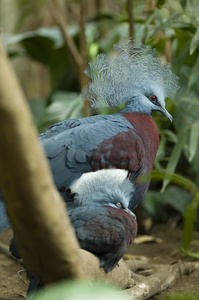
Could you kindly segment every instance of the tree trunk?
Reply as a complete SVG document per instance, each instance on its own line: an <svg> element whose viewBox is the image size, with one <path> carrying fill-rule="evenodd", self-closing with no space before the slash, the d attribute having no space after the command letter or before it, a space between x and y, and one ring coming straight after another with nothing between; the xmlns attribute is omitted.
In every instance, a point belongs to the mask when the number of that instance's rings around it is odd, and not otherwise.
<svg viewBox="0 0 199 300"><path fill-rule="evenodd" d="M66 278L82 278L83 274L81 260L78 254L79 249L77 240L72 227L66 213L66 207L55 187L53 181L47 161L37 139L37 133L33 124L32 118L23 95L3 49L2 45L0 45L0 136L1 143L0 152L0 183L4 197L6 202L8 215L13 226L18 246L27 267L45 283L51 283Z"/></svg>

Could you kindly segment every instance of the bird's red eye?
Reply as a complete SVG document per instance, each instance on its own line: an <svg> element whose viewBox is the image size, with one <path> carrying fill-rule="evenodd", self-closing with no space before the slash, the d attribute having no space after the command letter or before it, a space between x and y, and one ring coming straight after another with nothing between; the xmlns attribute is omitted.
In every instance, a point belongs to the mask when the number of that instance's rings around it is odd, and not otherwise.
<svg viewBox="0 0 199 300"><path fill-rule="evenodd" d="M150 97L150 99L153 103L154 102L157 100L157 97L153 95L153 96Z"/></svg>
<svg viewBox="0 0 199 300"><path fill-rule="evenodd" d="M119 202L115 205L119 208L122 208L123 206L124 205L120 202Z"/></svg>

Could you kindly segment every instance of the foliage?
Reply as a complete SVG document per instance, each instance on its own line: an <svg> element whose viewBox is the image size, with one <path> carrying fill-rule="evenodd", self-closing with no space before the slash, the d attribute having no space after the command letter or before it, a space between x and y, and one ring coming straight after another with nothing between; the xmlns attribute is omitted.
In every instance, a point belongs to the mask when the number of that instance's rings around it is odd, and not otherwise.
<svg viewBox="0 0 199 300"><path fill-rule="evenodd" d="M58 300L71 299L69 300L84 299L88 300L93 299L98 300L102 299L107 300L128 300L131 298L127 295L121 294L118 289L114 286L108 285L104 285L104 283L96 282L91 283L93 284L88 284L88 282L66 281L41 290L33 297L34 300L52 300L56 299ZM32 299L31 295L30 298L28 296L27 300Z"/></svg>
<svg viewBox="0 0 199 300"><path fill-rule="evenodd" d="M183 243L184 252L190 255L189 248L194 227L194 223L197 218L197 214L199 203L198 198L199 184L198 179L199 169L197 159L199 152L199 124L198 117L199 107L198 86L197 82L199 77L199 61L198 57L199 51L199 11L197 1L162 1L147 18L145 22L137 22L137 27L141 41L156 47L159 52L164 54L168 60L171 60L174 71L179 77L180 89L176 97L175 102L169 101L170 110L173 111L173 116L174 120L173 125L169 127L165 130L159 121L160 137L160 146L155 164L156 169L161 173L164 169L166 175L163 179L162 192L172 180L174 172L180 172L183 176L188 177L195 183L196 188L194 193L188 194L184 189L180 189L176 186L171 186L162 194L156 191L149 192L144 201L144 206L148 205L152 209L158 210L153 206L162 203L164 205L160 208L163 216L166 211L165 204L169 205L181 212L185 217ZM150 201L151 205L147 202Z"/></svg>
<svg viewBox="0 0 199 300"><path fill-rule="evenodd" d="M78 299L93 300L93 299L98 300L102 299L107 300L128 300L133 299L128 294L120 293L120 289L119 289L112 285L108 284L105 285L104 282L96 281L91 284L87 282L71 281L63 281L63 282L49 286L50 287L41 288L38 292L27 297L27 300L55 300L53 299L60 300L65 300L67 299L74 300ZM169 296L164 298L164 300L196 300L195 296L188 295L184 295L175 295Z"/></svg>
<svg viewBox="0 0 199 300"><path fill-rule="evenodd" d="M77 94L73 93L68 93L58 92L53 94L52 99L52 103L48 106L46 108L41 115L37 122L37 126L40 133L46 131L51 125L62 121L66 119L75 119L83 117L82 111L83 101L81 97Z"/></svg>
<svg viewBox="0 0 199 300"><path fill-rule="evenodd" d="M51 82L51 94L58 90L62 89L63 81L64 79L65 83L65 90L71 89L71 79L73 72L69 63L69 59L66 55L64 42L60 30L56 27L49 28L40 28L33 32L28 32L17 34L3 34L3 41L5 46L8 50L9 55L13 58L17 56L28 56L37 61L49 67ZM75 39L79 31L77 26L69 26L69 34ZM12 47L19 43L21 46L20 48ZM67 76L70 80L65 79L66 75ZM70 76L67 75L70 73Z"/></svg>

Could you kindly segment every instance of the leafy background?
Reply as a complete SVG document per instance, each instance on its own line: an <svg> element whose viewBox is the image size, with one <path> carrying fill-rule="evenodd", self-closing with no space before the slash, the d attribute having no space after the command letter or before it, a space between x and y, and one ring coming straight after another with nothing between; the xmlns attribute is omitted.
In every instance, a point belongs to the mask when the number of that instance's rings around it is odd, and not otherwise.
<svg viewBox="0 0 199 300"><path fill-rule="evenodd" d="M167 222L171 208L184 217L184 228L183 251L189 255L197 257L199 253L190 253L189 248L194 227L198 220L199 186L199 93L199 9L198 0L167 0L152 1L148 0L126 1L88 1L86 12L84 16L87 54L90 61L98 54L108 52L112 49L114 43L118 42L122 38L133 38L138 43L148 44L157 49L160 54L165 56L167 61L171 62L173 70L179 78L180 88L174 100L167 99L167 108L172 113L174 121L171 125L164 117L155 112L154 116L160 135L160 143L158 153L156 158L154 171L151 175L152 179L151 187L144 200L142 206L146 215L152 218L154 222ZM81 96L81 80L77 77L66 49L66 42L49 9L49 1L4 0L1 4L2 39L15 68L31 108L38 131L43 133L50 125L68 118L77 118L85 116L84 101ZM81 27L78 22L78 13L83 1L75 1L68 3L60 0L63 16L67 21L65 28L77 48L81 53ZM129 13L129 3L133 4L133 17ZM11 23L10 19L12 15L16 16Z"/></svg>

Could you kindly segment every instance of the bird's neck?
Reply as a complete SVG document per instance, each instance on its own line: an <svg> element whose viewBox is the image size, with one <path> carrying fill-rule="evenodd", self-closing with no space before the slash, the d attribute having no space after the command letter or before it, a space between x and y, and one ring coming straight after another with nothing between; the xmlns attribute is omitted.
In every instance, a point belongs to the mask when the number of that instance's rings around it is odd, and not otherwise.
<svg viewBox="0 0 199 300"><path fill-rule="evenodd" d="M141 100L142 100L142 98L138 96L134 96L133 99L135 100L130 102L122 109L121 113L137 113L146 114L150 116L151 116L152 110L151 112L151 107L145 104L144 106Z"/></svg>
<svg viewBox="0 0 199 300"><path fill-rule="evenodd" d="M151 172L153 168L154 163L157 151L159 142L159 135L158 130L154 121L151 116L147 115L147 114L135 112L131 113L125 113L125 112L121 115L131 123L138 133L138 134L142 140L146 151L146 157L147 161L146 161L148 172Z"/></svg>

